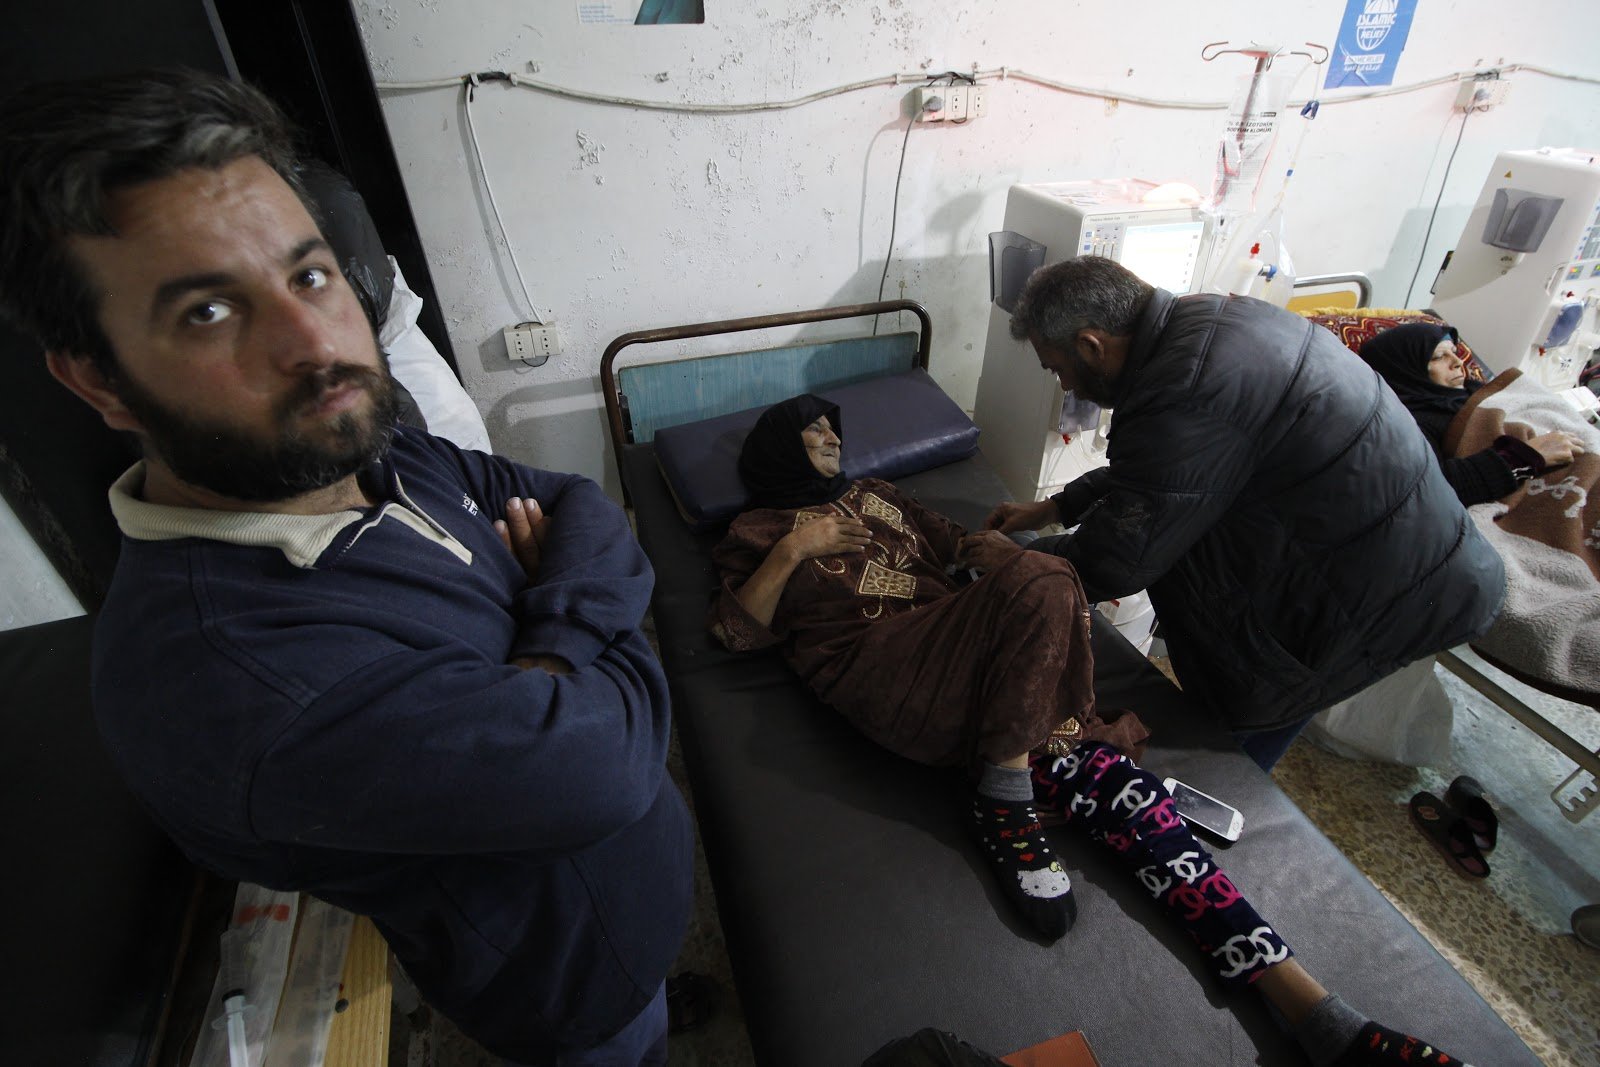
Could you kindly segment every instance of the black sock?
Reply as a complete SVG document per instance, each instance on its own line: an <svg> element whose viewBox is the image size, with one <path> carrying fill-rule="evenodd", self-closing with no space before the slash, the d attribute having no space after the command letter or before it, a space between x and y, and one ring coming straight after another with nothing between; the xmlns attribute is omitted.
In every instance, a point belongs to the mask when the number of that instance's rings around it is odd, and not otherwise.
<svg viewBox="0 0 1600 1067"><path fill-rule="evenodd" d="M974 825L986 856L1009 900L1033 929L1051 941L1060 938L1073 924L1077 915L1070 879L1050 846L1030 801L1031 783L1026 768L1012 769L986 765L973 806ZM1015 793L1019 787L1023 795L1017 800L991 793Z"/></svg>
<svg viewBox="0 0 1600 1067"><path fill-rule="evenodd" d="M1417 1067L1422 1064L1437 1067L1454 1067L1463 1063L1429 1043L1369 1021L1342 1056L1334 1061L1333 1067Z"/></svg>
<svg viewBox="0 0 1600 1067"><path fill-rule="evenodd" d="M1328 994L1296 1028L1295 1035L1312 1059L1315 1067L1384 1067L1391 1064L1409 1067L1449 1067L1463 1063L1428 1043L1382 1026L1362 1016L1334 994Z"/></svg>

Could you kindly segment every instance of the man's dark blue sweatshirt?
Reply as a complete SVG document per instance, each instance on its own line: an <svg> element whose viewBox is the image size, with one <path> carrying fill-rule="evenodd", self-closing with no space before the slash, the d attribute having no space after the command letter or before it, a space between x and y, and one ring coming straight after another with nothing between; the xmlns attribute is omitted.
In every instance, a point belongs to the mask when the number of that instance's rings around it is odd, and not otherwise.
<svg viewBox="0 0 1600 1067"><path fill-rule="evenodd" d="M111 493L125 537L111 592L97 624L93 686L98 723L115 761L160 823L196 863L227 877L311 894L373 919L428 1001L495 1054L532 1062L603 1041L638 1013L663 981L683 938L691 890L691 829L682 800L663 769L671 722L666 682L640 628L654 576L622 513L591 480L527 468L402 428L384 460L362 476L374 506L333 516L287 517L160 507L138 500L143 468L131 470ZM536 498L548 518L548 538L531 582L491 525L512 497ZM561 656L575 669L559 675L509 664L533 653Z"/></svg>

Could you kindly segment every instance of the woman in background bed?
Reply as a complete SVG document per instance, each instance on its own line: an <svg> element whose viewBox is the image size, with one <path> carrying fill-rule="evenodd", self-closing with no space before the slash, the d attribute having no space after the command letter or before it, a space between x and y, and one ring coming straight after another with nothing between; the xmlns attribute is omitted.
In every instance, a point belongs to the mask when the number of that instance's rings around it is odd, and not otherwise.
<svg viewBox="0 0 1600 1067"><path fill-rule="evenodd" d="M1131 714L1107 724L1094 715L1089 607L1071 564L1050 554L1022 551L994 530L973 535L881 480L848 480L840 468L842 427L837 406L804 394L765 411L744 443L738 468L755 507L736 518L713 556L723 580L710 616L713 633L734 652L777 647L814 692L869 738L891 751L924 764L965 766L976 779L971 824L1006 896L1030 925L1048 940L1062 936L1077 916L1070 882L1034 812L1035 795L1113 850L1210 958L1224 984L1255 987L1278 1010L1317 1064L1457 1063L1431 1046L1374 1024L1321 986L1294 960L1290 949L1236 889L1175 811L1161 780L1136 766L1127 754L1147 736ZM962 588L947 573L957 563L981 563L985 575Z"/></svg>
<svg viewBox="0 0 1600 1067"><path fill-rule="evenodd" d="M1378 372L1411 413L1438 456L1441 469L1463 505L1468 506L1501 499L1515 491L1520 484L1550 468L1570 463L1575 451L1583 451L1577 436L1557 430L1525 441L1505 434L1473 456L1449 457L1443 448L1450 424L1467 400L1483 383L1466 379L1465 363L1458 350L1459 334L1452 326L1412 322L1385 330L1363 344L1358 355Z"/></svg>

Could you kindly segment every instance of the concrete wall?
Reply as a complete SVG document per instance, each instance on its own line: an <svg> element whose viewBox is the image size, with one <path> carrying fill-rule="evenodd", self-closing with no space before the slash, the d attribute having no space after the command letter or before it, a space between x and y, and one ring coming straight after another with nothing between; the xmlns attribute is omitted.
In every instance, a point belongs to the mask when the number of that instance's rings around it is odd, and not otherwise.
<svg viewBox="0 0 1600 1067"><path fill-rule="evenodd" d="M500 451L522 461L597 476L617 492L598 394L598 357L609 339L630 329L874 299L890 232L890 207L913 86L880 86L780 112L718 115L651 112L564 99L498 83L480 87L472 110L489 176L536 306L561 324L565 353L534 370L507 361L499 330L529 315L470 158L459 89L382 90L384 108L465 379ZM1251 64L1239 55L1203 63L1200 46L1213 40L1334 43L1344 0L1265 5L1243 0L1132 5L1116 0L980 0L955 7L916 0L707 1L706 25L655 27L581 25L577 2L356 0L375 80L384 85L500 68L592 93L694 104L784 100L883 74L1010 67L1069 83L1163 99L1225 101ZM987 318L986 233L1000 227L1007 188L1015 182L1123 176L1186 181L1208 191L1223 112L1151 108L1006 80L989 84L989 116L963 126L918 125L907 142L894 253L884 294L920 300L935 316L934 376L963 405L973 403ZM1461 120L1450 84L1400 95L1325 106L1306 141L1286 210L1288 241L1300 274L1364 269L1377 280L1377 304L1402 301ZM1396 85L1487 65L1519 62L1599 77L1600 5L1551 0L1420 0ZM1506 105L1467 119L1412 304L1421 305L1439 258L1454 242L1496 151L1550 144L1600 147L1600 85L1516 72Z"/></svg>

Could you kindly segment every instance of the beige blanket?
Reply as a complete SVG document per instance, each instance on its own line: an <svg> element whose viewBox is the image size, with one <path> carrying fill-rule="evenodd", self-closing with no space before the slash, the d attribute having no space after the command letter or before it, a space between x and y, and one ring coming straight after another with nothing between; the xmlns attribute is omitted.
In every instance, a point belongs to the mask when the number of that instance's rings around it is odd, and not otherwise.
<svg viewBox="0 0 1600 1067"><path fill-rule="evenodd" d="M1452 456L1471 455L1489 446L1502 433L1525 439L1560 429L1580 435L1588 451L1570 464L1551 469L1499 501L1470 507L1469 513L1500 554L1508 571L1505 607L1491 632L1476 643L1491 655L1537 678L1587 692L1600 692L1600 433L1561 397L1513 369L1504 372L1473 395L1453 421L1445 439L1445 451Z"/></svg>

